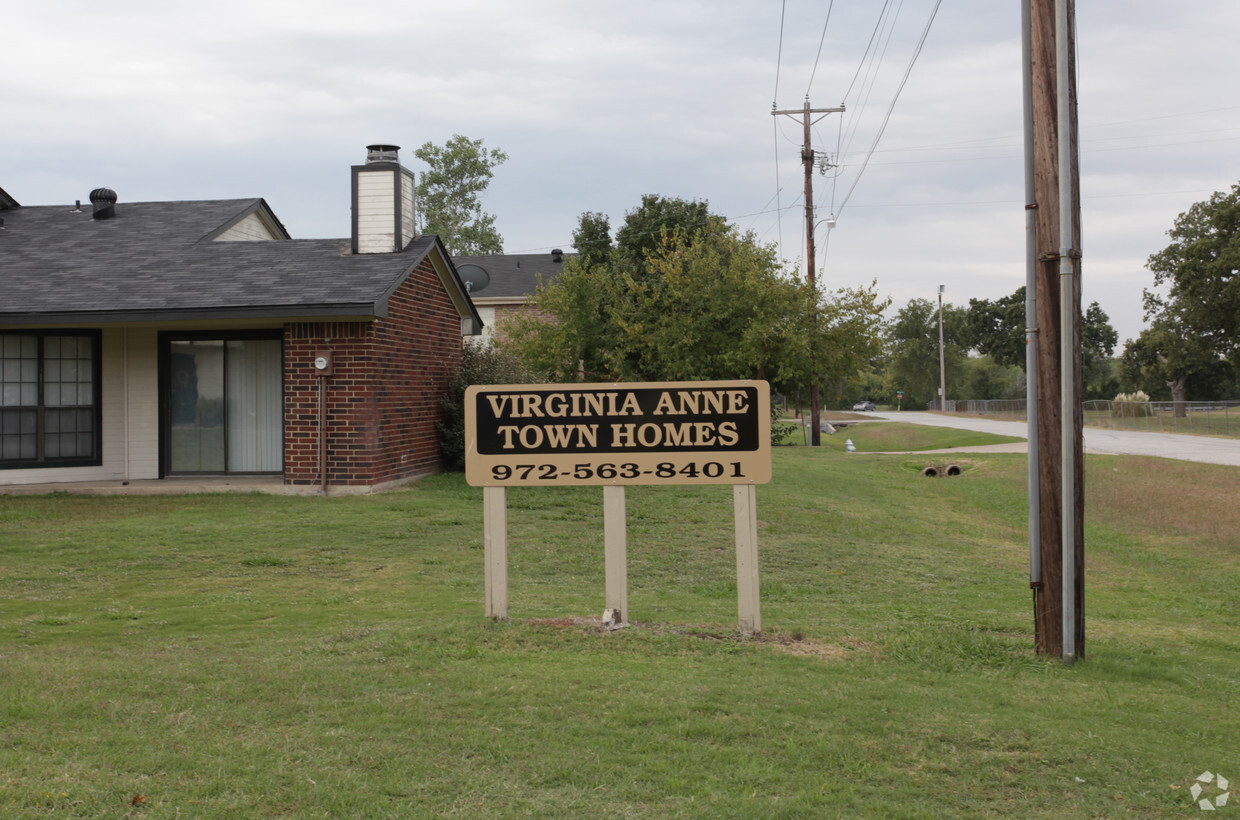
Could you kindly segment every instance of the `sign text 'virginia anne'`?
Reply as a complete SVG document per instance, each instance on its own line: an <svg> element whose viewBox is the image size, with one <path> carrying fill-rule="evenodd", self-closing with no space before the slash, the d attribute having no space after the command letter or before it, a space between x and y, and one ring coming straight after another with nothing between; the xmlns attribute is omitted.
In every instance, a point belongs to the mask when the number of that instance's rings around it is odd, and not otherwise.
<svg viewBox="0 0 1240 820"><path fill-rule="evenodd" d="M466 479L475 486L578 484L764 483L770 480L769 385L762 381L475 386L466 393Z"/></svg>

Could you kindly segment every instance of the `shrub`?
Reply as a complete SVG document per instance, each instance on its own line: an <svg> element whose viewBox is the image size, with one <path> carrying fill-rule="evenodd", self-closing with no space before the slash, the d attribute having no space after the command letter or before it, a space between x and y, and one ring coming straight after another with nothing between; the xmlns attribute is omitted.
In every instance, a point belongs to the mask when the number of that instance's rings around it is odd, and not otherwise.
<svg viewBox="0 0 1240 820"><path fill-rule="evenodd" d="M1116 396L1111 405L1111 412L1112 416L1124 418L1145 417L1154 415L1149 396L1139 389L1136 393L1128 394L1121 393Z"/></svg>
<svg viewBox="0 0 1240 820"><path fill-rule="evenodd" d="M788 443L792 435L796 433L800 426L798 422L783 419L782 410L774 396L771 402L771 419L770 432L772 445L779 446Z"/></svg>
<svg viewBox="0 0 1240 820"><path fill-rule="evenodd" d="M465 392L468 387L479 384L521 384L541 381L511 352L501 349L489 341L481 344L469 344L464 347L460 364L450 380L446 395L442 401L443 413L437 424L441 437L441 450L445 468L452 470L464 470L465 454Z"/></svg>

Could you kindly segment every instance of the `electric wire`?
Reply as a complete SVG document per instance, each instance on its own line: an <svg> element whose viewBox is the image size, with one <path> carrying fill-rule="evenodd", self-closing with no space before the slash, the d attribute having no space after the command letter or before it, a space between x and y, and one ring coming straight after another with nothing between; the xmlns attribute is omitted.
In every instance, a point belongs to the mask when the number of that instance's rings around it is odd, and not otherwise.
<svg viewBox="0 0 1240 820"><path fill-rule="evenodd" d="M782 61L782 42L785 22L786 0L781 1L781 12L777 53L775 85L772 101L772 112L777 108L779 80ZM776 194L775 195L777 211L779 211L779 197L781 191L779 165L779 130L778 117L772 116L773 123ZM780 216L777 220L777 239L782 248L782 211Z"/></svg>
<svg viewBox="0 0 1240 820"><path fill-rule="evenodd" d="M841 99L847 100L857 80L860 75L870 51L878 34L880 26L890 4L890 0L885 0L883 7L880 11L879 17L867 46L852 80L847 90Z"/></svg>
<svg viewBox="0 0 1240 820"><path fill-rule="evenodd" d="M852 194L864 173L872 155L883 135L895 106L927 39L938 10L941 4L941 0L936 0L920 38L903 75L872 144L871 148L852 183L836 211L836 219L843 212Z"/></svg>
<svg viewBox="0 0 1240 820"><path fill-rule="evenodd" d="M833 8L834 0L830 0L820 39L820 41L814 63L806 90L806 97L809 98L817 68L819 64L831 14Z"/></svg>
<svg viewBox="0 0 1240 820"><path fill-rule="evenodd" d="M880 37L881 45L869 58L869 63L858 94L859 103L853 107L852 126L843 140L843 152L848 153L860 127L877 83L881 68L894 35L903 4L903 0L888 14L885 19L880 19ZM885 12L889 8L889 4L884 7Z"/></svg>

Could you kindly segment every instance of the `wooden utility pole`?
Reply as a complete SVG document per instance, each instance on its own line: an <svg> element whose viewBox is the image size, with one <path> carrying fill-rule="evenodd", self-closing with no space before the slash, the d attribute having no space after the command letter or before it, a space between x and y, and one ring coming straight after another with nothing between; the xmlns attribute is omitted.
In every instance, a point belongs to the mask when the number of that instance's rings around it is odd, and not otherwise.
<svg viewBox="0 0 1240 820"><path fill-rule="evenodd" d="M812 114L843 113L845 107L818 109L811 109L808 96L801 110L772 110L772 115L800 116L803 123L803 136L802 159L804 167L804 193L807 249L807 272L808 280L814 292L815 304L814 326L817 332L817 305L816 266L814 231L815 226L812 181L812 173L814 165L814 154L811 143L811 125L819 120L810 119ZM821 414L819 385L816 374L812 378L810 389L811 435L810 442L813 447L821 446L820 420Z"/></svg>
<svg viewBox="0 0 1240 820"><path fill-rule="evenodd" d="M1040 578L1034 581L1036 651L1071 661L1085 656L1084 624L1083 425L1080 397L1080 206L1077 146L1074 0L1023 0L1028 3L1030 94L1033 155L1034 199L1027 207L1035 210L1036 256L1036 333L1039 526L1040 532Z"/></svg>

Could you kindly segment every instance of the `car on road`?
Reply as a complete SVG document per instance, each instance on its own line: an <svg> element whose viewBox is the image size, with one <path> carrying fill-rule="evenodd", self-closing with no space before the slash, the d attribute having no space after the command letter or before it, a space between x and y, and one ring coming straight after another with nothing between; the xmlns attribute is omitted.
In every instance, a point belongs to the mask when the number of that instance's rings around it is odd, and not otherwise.
<svg viewBox="0 0 1240 820"><path fill-rule="evenodd" d="M853 405L853 411L875 411L875 404L870 401L861 401Z"/></svg>

